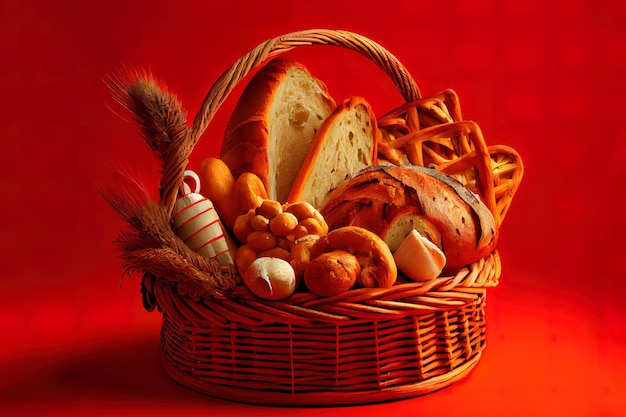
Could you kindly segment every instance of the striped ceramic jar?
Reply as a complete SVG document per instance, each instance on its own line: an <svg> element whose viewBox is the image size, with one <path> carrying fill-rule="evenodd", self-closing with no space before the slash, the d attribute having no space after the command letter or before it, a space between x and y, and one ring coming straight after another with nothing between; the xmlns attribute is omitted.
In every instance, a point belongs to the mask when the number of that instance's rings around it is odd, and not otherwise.
<svg viewBox="0 0 626 417"><path fill-rule="evenodd" d="M193 192L187 183L183 181L172 215L174 231L185 243L189 247L200 255L209 258L216 258L223 263L233 264L233 260L227 240L219 217L211 201L200 194L199 195L200 183L199 177L192 171L185 171L185 179L192 179L195 183L195 188Z"/></svg>

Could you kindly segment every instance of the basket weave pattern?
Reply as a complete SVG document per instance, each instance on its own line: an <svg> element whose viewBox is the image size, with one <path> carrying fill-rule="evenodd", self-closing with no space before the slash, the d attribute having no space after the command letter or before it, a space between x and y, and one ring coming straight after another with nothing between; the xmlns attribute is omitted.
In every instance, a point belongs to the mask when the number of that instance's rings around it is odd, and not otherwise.
<svg viewBox="0 0 626 417"><path fill-rule="evenodd" d="M298 292L287 300L272 302L259 299L241 284L223 291L207 285L201 274L180 272L189 269L207 267L210 275L228 276L233 270L211 262L187 262L186 255L166 246L160 249L170 255L146 258L126 256L145 272L142 284L145 305L148 310L158 307L163 316L162 337L163 363L167 374L184 386L221 398L263 404L310 405L363 403L409 397L437 390L463 378L477 363L486 344L485 300L487 288L497 285L502 271L497 251L451 276L445 276L425 283L401 282L390 288L359 288L334 297L322 297L306 292ZM463 120L458 98L451 89L432 97L422 98L418 87L402 64L385 49L371 40L350 32L323 30L311 30L288 34L265 42L241 58L218 79L208 94L189 131L189 153L231 90L253 69L273 57L297 47L314 44L338 46L355 51L367 57L391 78L406 102L379 119L382 138L381 149L392 159L401 155L407 163L432 166L455 177L480 196L493 213L498 225L502 223L521 179L523 168L518 153L505 146L487 146L477 123ZM187 163L183 160L169 165L162 175L160 204L166 212L171 209Z"/></svg>

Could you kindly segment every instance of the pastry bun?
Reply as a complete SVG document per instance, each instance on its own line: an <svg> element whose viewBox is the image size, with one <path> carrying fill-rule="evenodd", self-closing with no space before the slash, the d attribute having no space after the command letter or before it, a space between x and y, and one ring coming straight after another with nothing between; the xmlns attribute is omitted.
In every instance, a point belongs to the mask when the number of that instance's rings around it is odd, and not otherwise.
<svg viewBox="0 0 626 417"><path fill-rule="evenodd" d="M375 288L380 287L391 287L397 279L397 268L391 252L385 242L377 235L365 229L354 226L345 226L331 231L317 240L311 249L311 262L324 253L335 251L344 251L354 255L360 262L361 272L357 278L357 284L361 287Z"/></svg>
<svg viewBox="0 0 626 417"><path fill-rule="evenodd" d="M361 268L358 259L353 255L345 251L337 250L322 254L310 262L306 267L304 271L304 281L307 288L312 292L321 296L332 296L341 294L352 288L361 273Z"/></svg>

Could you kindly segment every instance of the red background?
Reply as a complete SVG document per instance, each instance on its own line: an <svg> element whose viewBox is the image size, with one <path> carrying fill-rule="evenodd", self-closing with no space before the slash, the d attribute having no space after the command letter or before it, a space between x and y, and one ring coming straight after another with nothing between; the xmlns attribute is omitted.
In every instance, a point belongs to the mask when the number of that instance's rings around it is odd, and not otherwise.
<svg viewBox="0 0 626 417"><path fill-rule="evenodd" d="M3 0L0 7L2 177L0 319L0 415L327 415L566 415L571 416L626 415L625 387L626 351L623 256L626 131L623 121L626 64L625 37L626 7L618 0L399 1L233 2L131 2L59 2ZM108 179L113 165L127 166L156 181L156 165L133 125L114 115L103 79L124 64L149 68L177 94L192 118L211 85L226 68L260 42L288 32L319 27L356 31L384 45L404 63L427 96L449 87L458 91L465 117L478 122L489 144L504 143L521 151L527 172L503 227L499 247L503 263L502 283L488 293L488 347L478 367L464 380L444 390L414 399L361 407L314 409L269 408L234 404L193 393L169 380L159 365L159 315L142 310L137 276L123 279L112 243L123 224L100 199L95 187ZM365 95L379 115L402 102L391 81L367 60L349 51L328 47L306 47L290 53L324 81L338 101L352 94ZM228 98L194 153L195 162L218 151L225 123L235 100Z"/></svg>

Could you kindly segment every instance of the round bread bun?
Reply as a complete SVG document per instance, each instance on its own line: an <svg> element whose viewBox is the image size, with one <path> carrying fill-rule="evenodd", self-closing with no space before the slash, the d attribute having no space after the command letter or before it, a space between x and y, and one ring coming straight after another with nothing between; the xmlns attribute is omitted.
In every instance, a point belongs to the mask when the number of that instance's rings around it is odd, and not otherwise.
<svg viewBox="0 0 626 417"><path fill-rule="evenodd" d="M345 251L338 250L325 253L317 257L307 265L304 271L304 281L307 288L312 292L321 296L332 296L344 293L352 288L361 272L361 268L357 259L355 256Z"/></svg>
<svg viewBox="0 0 626 417"><path fill-rule="evenodd" d="M289 297L294 293L296 286L296 280L294 271L290 263L280 258L266 257L260 257L250 264L243 276L243 280L247 287L256 295L261 298L269 300L281 300Z"/></svg>
<svg viewBox="0 0 626 417"><path fill-rule="evenodd" d="M361 267L361 273L357 279L358 286L370 288L382 288L391 287L397 279L397 268L391 252L386 243L376 234L366 229L356 226L346 226L333 230L318 239L311 249L311 256L312 260L324 253L339 250L345 251L355 256L358 260Z"/></svg>
<svg viewBox="0 0 626 417"><path fill-rule="evenodd" d="M441 274L446 262L446 257L440 248L428 239L420 234L417 230L413 229L404 240L400 246L394 253L394 257L397 267L405 276L414 281L428 281L436 278Z"/></svg>

